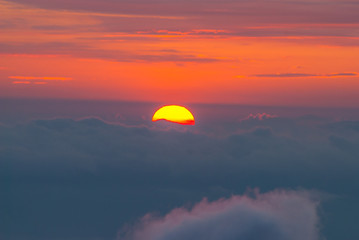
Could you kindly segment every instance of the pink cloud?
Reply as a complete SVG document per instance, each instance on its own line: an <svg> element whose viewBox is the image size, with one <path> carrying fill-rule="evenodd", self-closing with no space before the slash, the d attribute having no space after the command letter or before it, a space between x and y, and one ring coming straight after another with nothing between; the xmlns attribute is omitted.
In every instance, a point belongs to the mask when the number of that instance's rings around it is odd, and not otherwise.
<svg viewBox="0 0 359 240"><path fill-rule="evenodd" d="M280 240L284 239L299 240L315 240L319 239L317 207L319 202L314 200L310 193L302 191L275 191L264 194L254 193L255 197L243 196L233 196L228 199L221 199L217 201L210 202L206 199L195 205L191 209L181 208L174 209L169 213L162 217L158 217L148 214L141 219L140 222L133 227L128 227L122 230L119 234L119 240L209 240L232 240L239 239L243 240L256 239Z"/></svg>

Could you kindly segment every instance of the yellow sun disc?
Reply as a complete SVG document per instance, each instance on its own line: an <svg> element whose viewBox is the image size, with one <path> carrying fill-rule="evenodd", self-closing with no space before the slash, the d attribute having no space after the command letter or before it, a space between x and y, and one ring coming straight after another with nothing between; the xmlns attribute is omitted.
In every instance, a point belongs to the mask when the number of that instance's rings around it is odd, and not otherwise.
<svg viewBox="0 0 359 240"><path fill-rule="evenodd" d="M152 121L164 120L168 121L185 125L194 125L195 123L194 117L190 111L184 107L176 105L167 105L169 106L164 106L157 110L153 116Z"/></svg>

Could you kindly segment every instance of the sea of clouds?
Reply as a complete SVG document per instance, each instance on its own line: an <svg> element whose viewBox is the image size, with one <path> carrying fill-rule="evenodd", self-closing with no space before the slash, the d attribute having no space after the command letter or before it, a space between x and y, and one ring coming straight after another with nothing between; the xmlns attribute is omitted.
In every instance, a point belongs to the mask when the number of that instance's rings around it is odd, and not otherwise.
<svg viewBox="0 0 359 240"><path fill-rule="evenodd" d="M133 240L202 239L295 239L336 239L339 235L343 240L359 235L355 226L358 221L359 177L357 173L359 168L359 121L335 121L312 116L293 118L284 118L268 114L253 114L234 123L213 126L209 124L196 127L181 126L163 122L145 125L129 125L107 122L98 118L84 118L80 119L62 118L35 120L10 125L6 124L0 125L0 170L2 199L0 206L3 218L0 222L0 235L5 239L113 239L118 235L119 239ZM248 195L249 189L259 189ZM347 235L341 235L344 230ZM222 134L217 133L221 128Z"/></svg>

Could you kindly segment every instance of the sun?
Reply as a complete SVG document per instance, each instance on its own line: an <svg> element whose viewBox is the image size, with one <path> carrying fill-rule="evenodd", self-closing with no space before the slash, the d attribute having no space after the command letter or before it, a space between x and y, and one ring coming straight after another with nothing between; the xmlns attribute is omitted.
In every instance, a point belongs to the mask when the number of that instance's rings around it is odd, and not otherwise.
<svg viewBox="0 0 359 240"><path fill-rule="evenodd" d="M157 110L153 116L152 121L164 120L180 124L187 125L193 125L195 124L195 120L192 114L189 110L182 106L174 105L167 105L169 106L164 106Z"/></svg>

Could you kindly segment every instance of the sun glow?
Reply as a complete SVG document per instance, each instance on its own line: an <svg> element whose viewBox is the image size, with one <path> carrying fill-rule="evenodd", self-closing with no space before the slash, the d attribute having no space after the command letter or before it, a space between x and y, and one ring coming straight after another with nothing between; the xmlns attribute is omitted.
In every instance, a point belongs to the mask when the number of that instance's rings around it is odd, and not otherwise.
<svg viewBox="0 0 359 240"><path fill-rule="evenodd" d="M184 107L176 105L170 105L168 106L164 106L157 110L153 116L152 121L164 120L180 124L187 125L193 125L195 124L195 120L192 114L189 110Z"/></svg>

